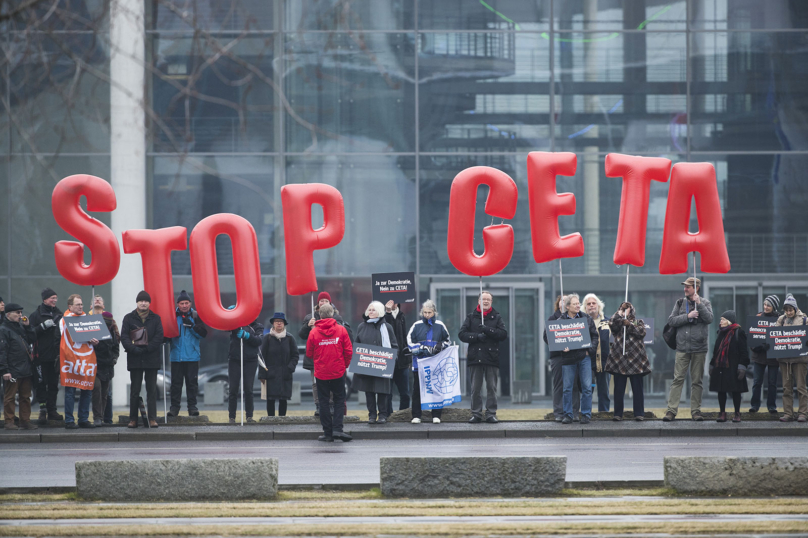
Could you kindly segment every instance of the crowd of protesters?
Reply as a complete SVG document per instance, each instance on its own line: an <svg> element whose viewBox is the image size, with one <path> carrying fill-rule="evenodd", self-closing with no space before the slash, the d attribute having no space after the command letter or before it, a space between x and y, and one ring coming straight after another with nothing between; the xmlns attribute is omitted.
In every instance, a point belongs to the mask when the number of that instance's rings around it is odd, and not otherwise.
<svg viewBox="0 0 808 538"><path fill-rule="evenodd" d="M5 429L34 429L51 421L63 421L66 429L91 428L112 423L111 389L121 345L125 353L130 379L128 427L137 429L142 413L149 427L157 427L157 372L162 367L161 346L170 342L171 400L169 416L179 416L184 385L189 416L200 415L197 404L200 346L209 332L193 307L191 298L184 289L175 301L178 336L164 339L162 319L150 309L151 297L143 290L135 297L136 308L124 316L120 328L100 296L93 297L91 312L101 316L112 338L73 343L64 318L86 315L81 295L69 296L64 314L57 306L57 293L48 287L41 292L42 303L26 318L21 305L0 301L0 375L4 384ZM324 430L320 441L352 440L342 429L349 390L365 392L369 424L385 424L393 412L393 386L399 391L399 410L411 408L411 423L422 423L418 360L434 356L450 345L452 339L432 300L424 301L416 321L410 326L397 303L370 302L355 333L340 315L327 292L321 292L313 313L306 316L296 338L287 331L288 320L283 312L273 314L267 334L259 320L231 332L228 359L229 388L228 403L229 421L234 424L241 386L247 422L255 422L252 387L257 372L266 399L268 416L285 416L292 393L292 376L298 364L298 340L306 349L303 368L311 371L315 410ZM591 292L582 299L576 293L557 297L550 320L583 319L592 344L586 348L550 352L554 419L563 424L591 422L593 393L597 393L598 413L612 412L613 421L623 421L625 391L630 384L633 399L632 417L639 422L645 419L643 380L652 370L645 348L646 324L637 318L634 305L626 300L609 316L603 301ZM777 375L783 374L782 422L808 422L808 393L806 389L808 357L767 358L767 343L747 347L747 336L731 309L718 316L715 343L708 365L710 393L715 391L720 409L717 422L727 422L727 399L733 400L732 422L741 422L742 393L748 392L747 371L753 377L750 413L757 413L761 405L763 385L767 385L767 411L777 416ZM673 377L663 422L670 422L677 416L682 390L689 373L691 420L702 421L703 380L711 326L716 319L710 302L699 295L701 282L692 276L683 282L684 294L675 304L665 326L676 352ZM456 337L468 345L467 360L470 383L471 423L496 423L501 344L509 337L501 315L493 308L493 294L482 291L477 307L467 315ZM396 349L398 353L392 378L355 374L350 382L346 373L357 343ZM73 356L95 358L95 382L90 390L65 387L64 417L57 412L57 399L63 362ZM808 325L808 320L789 293L780 312L780 297L766 296L759 316L769 318L777 326ZM39 405L39 420L31 421L32 394ZM432 424L441 423L441 409L431 409ZM140 390L145 382L145 410ZM73 416L78 389L78 413ZM794 411L794 390L799 401Z"/></svg>

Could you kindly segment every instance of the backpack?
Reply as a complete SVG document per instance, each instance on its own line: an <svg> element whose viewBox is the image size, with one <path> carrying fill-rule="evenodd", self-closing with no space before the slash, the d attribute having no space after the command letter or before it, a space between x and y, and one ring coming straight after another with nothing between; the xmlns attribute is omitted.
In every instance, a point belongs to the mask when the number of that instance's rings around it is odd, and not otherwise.
<svg viewBox="0 0 808 538"><path fill-rule="evenodd" d="M666 323L663 329L663 338L665 342L671 350L676 350L676 346L677 328L673 327ZM677 308L681 308L681 303L682 299L677 300Z"/></svg>

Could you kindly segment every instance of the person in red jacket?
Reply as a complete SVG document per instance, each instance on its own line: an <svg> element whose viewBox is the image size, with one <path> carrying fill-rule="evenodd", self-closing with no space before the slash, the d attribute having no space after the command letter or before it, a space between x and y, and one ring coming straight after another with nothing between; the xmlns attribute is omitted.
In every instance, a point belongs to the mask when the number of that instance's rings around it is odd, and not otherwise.
<svg viewBox="0 0 808 538"><path fill-rule="evenodd" d="M340 410L344 409L346 396L343 376L351 361L353 350L347 330L334 320L334 308L329 303L319 307L320 318L315 324L307 340L307 356L313 357L316 385L320 401L327 401L333 392L334 409ZM327 405L320 408L320 420L325 434L317 439L323 442L333 442L335 437L347 443L352 440L351 436L343 432L343 413L335 412L332 420L331 408Z"/></svg>

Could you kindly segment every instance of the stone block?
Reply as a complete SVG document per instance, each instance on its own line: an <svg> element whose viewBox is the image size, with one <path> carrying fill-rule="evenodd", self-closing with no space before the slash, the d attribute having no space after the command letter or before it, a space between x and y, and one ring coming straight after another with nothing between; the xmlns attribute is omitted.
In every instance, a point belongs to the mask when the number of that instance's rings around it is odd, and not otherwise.
<svg viewBox="0 0 808 538"><path fill-rule="evenodd" d="M664 462L665 485L681 493L703 495L723 494L737 496L808 495L808 457L665 457Z"/></svg>
<svg viewBox="0 0 808 538"><path fill-rule="evenodd" d="M383 495L393 497L426 498L457 497L495 497L500 496L521 497L534 497L559 494L564 487L566 475L566 456L549 456L543 457L402 457L389 458L382 457L380 461L381 490Z"/></svg>
<svg viewBox="0 0 808 538"><path fill-rule="evenodd" d="M278 459L257 459L185 459L161 460L87 461L80 461L75 463L76 489L80 498L107 501L144 501L225 501L251 499L275 499L278 489Z"/></svg>
<svg viewBox="0 0 808 538"><path fill-rule="evenodd" d="M216 381L214 382L207 382L204 386L204 405L222 405L225 401L225 383L222 381Z"/></svg>

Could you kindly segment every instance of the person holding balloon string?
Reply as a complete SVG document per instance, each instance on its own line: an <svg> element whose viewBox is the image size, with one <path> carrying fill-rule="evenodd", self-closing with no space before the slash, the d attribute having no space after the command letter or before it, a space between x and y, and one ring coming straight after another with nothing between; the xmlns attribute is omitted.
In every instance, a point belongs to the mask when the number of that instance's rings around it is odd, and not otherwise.
<svg viewBox="0 0 808 538"><path fill-rule="evenodd" d="M253 386L258 367L258 352L261 345L264 326L256 319L248 325L243 326L230 332L230 340L228 360L229 393L228 400L229 423L234 424L236 420L236 412L239 396L239 382L243 383L244 410L246 414L246 422L251 423L257 422L253 419L254 406L253 399ZM241 344L243 339L243 372L241 361ZM234 309L236 305L231 305L228 310Z"/></svg>
<svg viewBox="0 0 808 538"><path fill-rule="evenodd" d="M623 421L625 389L630 381L633 395L633 414L636 421L644 421L644 404L643 377L650 374L652 370L645 349L644 340L646 333L645 323L640 319L636 319L634 306L629 302L623 302L618 309L609 320L609 328L614 337L614 341L611 345L609 355L603 369L614 376L614 421Z"/></svg>

